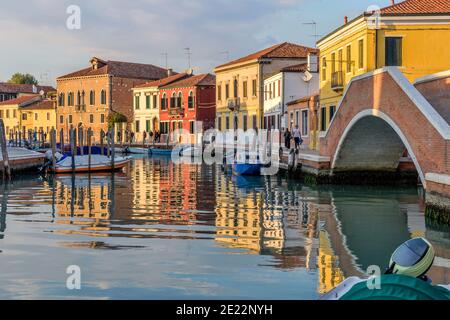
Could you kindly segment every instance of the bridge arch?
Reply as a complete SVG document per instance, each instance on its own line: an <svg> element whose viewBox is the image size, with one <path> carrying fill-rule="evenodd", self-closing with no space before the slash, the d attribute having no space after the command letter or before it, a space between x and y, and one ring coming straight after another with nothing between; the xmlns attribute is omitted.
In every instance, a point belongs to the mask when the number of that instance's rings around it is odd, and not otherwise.
<svg viewBox="0 0 450 320"><path fill-rule="evenodd" d="M346 127L338 143L334 156L332 157L331 172L345 171L349 170L354 171L362 170L385 171L395 171L398 167L400 159L406 148L414 164L423 185L426 185L425 175L412 147L406 136L392 118L383 112L377 109L366 109L356 114L350 121Z"/></svg>

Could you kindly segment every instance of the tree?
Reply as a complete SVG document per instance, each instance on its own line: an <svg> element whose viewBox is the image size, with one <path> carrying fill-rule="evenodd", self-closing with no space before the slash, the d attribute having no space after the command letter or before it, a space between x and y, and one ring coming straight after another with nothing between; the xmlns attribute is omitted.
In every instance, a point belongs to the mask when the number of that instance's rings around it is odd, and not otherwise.
<svg viewBox="0 0 450 320"><path fill-rule="evenodd" d="M30 74L14 73L11 78L8 82L10 83L17 84L28 84L37 85L38 83L38 82L34 76Z"/></svg>

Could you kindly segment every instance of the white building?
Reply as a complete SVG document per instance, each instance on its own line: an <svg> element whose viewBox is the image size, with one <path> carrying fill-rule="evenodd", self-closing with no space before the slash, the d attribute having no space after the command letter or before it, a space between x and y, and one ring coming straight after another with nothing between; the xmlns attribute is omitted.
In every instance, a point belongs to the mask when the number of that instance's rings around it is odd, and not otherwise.
<svg viewBox="0 0 450 320"><path fill-rule="evenodd" d="M283 68L277 73L268 77L264 81L264 129L277 129L284 130L288 124L288 109L287 104L292 101L319 92L318 55L309 54L307 63L295 65Z"/></svg>

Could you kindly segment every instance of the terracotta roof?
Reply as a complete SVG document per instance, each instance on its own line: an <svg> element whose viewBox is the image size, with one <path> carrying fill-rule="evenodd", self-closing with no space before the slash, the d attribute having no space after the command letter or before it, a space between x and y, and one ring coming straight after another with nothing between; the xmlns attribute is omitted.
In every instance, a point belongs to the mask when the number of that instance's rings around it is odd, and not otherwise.
<svg viewBox="0 0 450 320"><path fill-rule="evenodd" d="M188 74L184 73L179 73L181 74L176 74L168 77L153 81L148 82L137 86L134 88L142 88L155 87L159 87L167 85L173 82L184 78L188 76Z"/></svg>
<svg viewBox="0 0 450 320"><path fill-rule="evenodd" d="M319 95L317 94L313 95L307 96L288 102L287 104L288 106L297 104L310 101L311 99L316 98L318 101Z"/></svg>
<svg viewBox="0 0 450 320"><path fill-rule="evenodd" d="M149 64L132 63L128 62L114 61L104 61L100 59L94 58L91 61L95 59L101 63L96 70L92 66L57 78L60 79L101 75L110 75L118 77L141 79L156 80L167 76L167 70L163 68Z"/></svg>
<svg viewBox="0 0 450 320"><path fill-rule="evenodd" d="M270 58L274 59L279 58L306 58L309 53L316 53L319 51L316 49L307 47L291 43L284 42L251 54L246 56L218 66L215 68L221 68L227 66L257 59L266 58Z"/></svg>
<svg viewBox="0 0 450 320"><path fill-rule="evenodd" d="M286 67L280 70L283 72L303 72L307 71L308 67L308 64L306 63L302 63L304 64L299 64Z"/></svg>
<svg viewBox="0 0 450 320"><path fill-rule="evenodd" d="M381 9L381 14L392 15L400 15L435 14L441 14L450 13L450 0L407 0Z"/></svg>
<svg viewBox="0 0 450 320"><path fill-rule="evenodd" d="M40 110L55 109L56 103L54 100L50 100L46 99L47 100L43 100L28 104L22 107L23 109Z"/></svg>
<svg viewBox="0 0 450 320"><path fill-rule="evenodd" d="M177 81L163 87L161 88L163 89L178 88L186 87L201 86L215 86L216 82L216 78L214 75L207 73L209 74L202 74L188 77L188 78Z"/></svg>
<svg viewBox="0 0 450 320"><path fill-rule="evenodd" d="M29 84L17 84L2 82L0 82L0 92L3 93L28 93L32 94L34 93L38 93L42 90L43 90L45 94L52 91L56 92L56 89L50 86L42 86L38 85L34 87L36 87L36 92L33 92L33 85Z"/></svg>
<svg viewBox="0 0 450 320"><path fill-rule="evenodd" d="M38 100L37 98L41 99L40 98L40 95L29 95L27 96L22 96L18 98L4 101L0 103L0 106L9 105L20 105L28 103L32 101Z"/></svg>

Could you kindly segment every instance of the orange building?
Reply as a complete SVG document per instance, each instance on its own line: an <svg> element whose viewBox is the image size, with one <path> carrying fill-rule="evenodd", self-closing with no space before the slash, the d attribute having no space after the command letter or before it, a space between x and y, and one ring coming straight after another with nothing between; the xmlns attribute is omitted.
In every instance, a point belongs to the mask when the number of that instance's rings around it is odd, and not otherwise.
<svg viewBox="0 0 450 320"><path fill-rule="evenodd" d="M100 131L108 129L108 120L112 114L118 113L126 117L127 121L117 128L122 131L133 122L133 99L132 88L151 80L157 80L167 76L168 70L153 65L114 61L106 61L95 57L90 60L90 67L57 78L58 105L57 110L57 122L58 130L62 128L66 131L72 127L79 127L92 128L94 133L94 141L99 141Z"/></svg>

